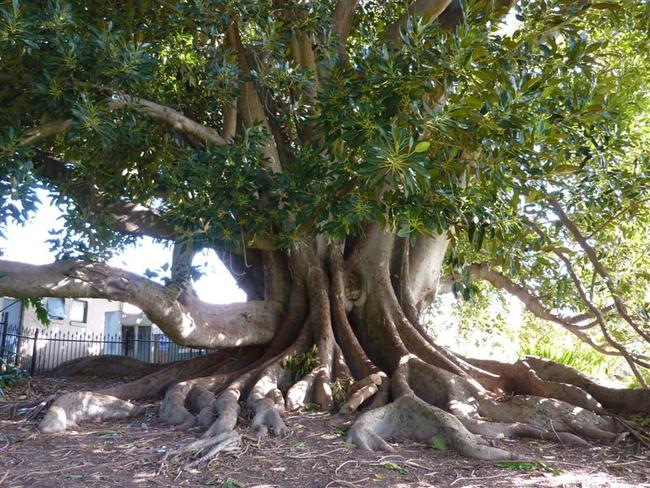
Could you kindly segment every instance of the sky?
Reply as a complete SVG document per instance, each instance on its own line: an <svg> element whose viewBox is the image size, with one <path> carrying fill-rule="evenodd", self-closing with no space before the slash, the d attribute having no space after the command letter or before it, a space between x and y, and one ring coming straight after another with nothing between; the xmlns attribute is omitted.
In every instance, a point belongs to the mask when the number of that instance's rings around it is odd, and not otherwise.
<svg viewBox="0 0 650 488"><path fill-rule="evenodd" d="M49 199L46 192L39 190L40 208L26 225L9 224L3 229L6 239L0 238L0 247L3 259L33 264L45 264L53 262L55 257L49 250L49 246L45 241L50 238L48 231L62 229L61 212L56 207L49 204ZM232 277L213 251L196 254L193 264L199 267L206 274L195 283L195 289L200 298L211 303L229 303L246 301L246 295L236 284ZM123 253L114 257L108 264L137 273L142 274L148 269L157 270L165 263L171 263L171 248L155 243L149 238L143 238Z"/></svg>

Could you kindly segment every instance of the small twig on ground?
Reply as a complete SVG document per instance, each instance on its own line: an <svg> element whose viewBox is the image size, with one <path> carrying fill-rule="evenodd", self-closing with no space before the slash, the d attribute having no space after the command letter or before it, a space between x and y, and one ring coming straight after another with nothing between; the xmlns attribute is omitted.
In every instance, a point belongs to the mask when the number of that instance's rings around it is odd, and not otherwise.
<svg viewBox="0 0 650 488"><path fill-rule="evenodd" d="M331 486L335 486L335 484L338 484L342 486L346 486L354 488L357 488L357 484L370 480L370 479L371 478L367 477L362 479L354 481L338 480L333 480L328 483L325 487L326 488L330 488Z"/></svg>
<svg viewBox="0 0 650 488"><path fill-rule="evenodd" d="M311 452L296 456L286 455L285 456L285 457L293 459L311 459L319 457L326 457L331 454L338 451L345 450L347 449L345 448L337 448L332 450L331 450L324 453L314 454L311 453Z"/></svg>
<svg viewBox="0 0 650 488"><path fill-rule="evenodd" d="M404 461L404 465L405 464L409 466L422 469L426 471L431 472L432 470L415 462L414 461L409 459L409 460Z"/></svg>
<svg viewBox="0 0 650 488"><path fill-rule="evenodd" d="M337 476L339 471L343 466L344 466L349 463L355 463L355 468L359 466L359 463L355 460L348 460L339 465L334 471Z"/></svg>
<svg viewBox="0 0 650 488"><path fill-rule="evenodd" d="M496 475L481 477L460 477L450 483L450 487L461 481L469 481L484 480L497 478L502 477L504 477L508 475L507 473L504 473Z"/></svg>
<svg viewBox="0 0 650 488"><path fill-rule="evenodd" d="M564 445L564 443L556 431L553 425L553 421L551 419L550 424L551 429L561 445Z"/></svg>

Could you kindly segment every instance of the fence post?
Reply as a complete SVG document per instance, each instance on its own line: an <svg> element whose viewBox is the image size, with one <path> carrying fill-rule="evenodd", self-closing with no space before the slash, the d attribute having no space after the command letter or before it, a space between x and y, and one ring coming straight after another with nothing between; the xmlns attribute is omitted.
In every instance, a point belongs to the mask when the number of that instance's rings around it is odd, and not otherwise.
<svg viewBox="0 0 650 488"><path fill-rule="evenodd" d="M30 374L33 377L35 373L36 366L37 352L37 344L39 332L39 329L36 329L35 332L34 336L34 340L31 363Z"/></svg>
<svg viewBox="0 0 650 488"><path fill-rule="evenodd" d="M19 367L21 352L21 350L23 334L24 333L21 326L19 324L18 328L14 329L16 330L17 339L16 337L15 347L14 364L15 367Z"/></svg>
<svg viewBox="0 0 650 488"><path fill-rule="evenodd" d="M5 362L5 353L6 343L8 331L8 325L9 321L7 312L2 315L2 338L0 344L0 367L4 368L4 364L8 364L8 357Z"/></svg>

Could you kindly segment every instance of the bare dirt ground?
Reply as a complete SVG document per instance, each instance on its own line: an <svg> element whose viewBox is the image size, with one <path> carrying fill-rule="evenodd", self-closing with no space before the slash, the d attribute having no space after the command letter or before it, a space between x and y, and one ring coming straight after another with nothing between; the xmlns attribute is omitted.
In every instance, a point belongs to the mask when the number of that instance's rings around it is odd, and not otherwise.
<svg viewBox="0 0 650 488"><path fill-rule="evenodd" d="M363 452L347 444L343 435L353 419L314 412L304 412L286 417L292 432L287 438L252 439L243 428L244 444L239 452L221 455L207 465L191 468L184 467L187 460L178 460L168 453L199 437L200 430L178 431L164 425L156 418L157 404L152 404L144 417L117 422L83 425L78 430L52 435L39 434L35 427L35 421L10 421L8 408L0 408L0 486L17 488L21 487L202 486L261 488L280 487L446 487L650 487L650 453L632 440L620 446L595 445L587 449L573 449L542 441L500 441L499 446L514 451L534 462L504 464L466 459L450 451L442 451L420 444L402 444L395 454ZM9 391L7 397L0 399L0 407L8 401L29 399L70 391L103 388L113 383L105 380L94 380L37 378Z"/></svg>

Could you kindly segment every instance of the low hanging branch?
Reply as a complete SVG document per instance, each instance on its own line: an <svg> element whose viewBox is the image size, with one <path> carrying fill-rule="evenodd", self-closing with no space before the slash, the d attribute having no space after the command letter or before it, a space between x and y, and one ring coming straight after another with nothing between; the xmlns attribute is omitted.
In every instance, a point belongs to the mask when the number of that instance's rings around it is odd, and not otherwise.
<svg viewBox="0 0 650 488"><path fill-rule="evenodd" d="M594 349L603 354L613 356L624 356L621 352L607 349L597 344L576 324L589 318L593 318L594 314L582 314L570 317L565 317L557 314L543 304L542 300L527 288L514 282L504 275L492 269L488 264L483 263L471 264L467 269L471 276L487 281L496 288L502 289L519 299L532 314L541 319L550 321L561 326ZM630 354L633 361L642 367L649 368L650 364L646 362L640 357Z"/></svg>
<svg viewBox="0 0 650 488"><path fill-rule="evenodd" d="M144 277L99 263L72 261L60 261L47 265L32 265L4 260L0 260L0 294L18 298L58 297L99 298L127 302L137 306L175 342L189 346L209 348L266 344L272 339L278 327L282 310L281 304L270 301L254 301L221 305L205 303L190 292L178 296L177 290L160 285Z"/></svg>

